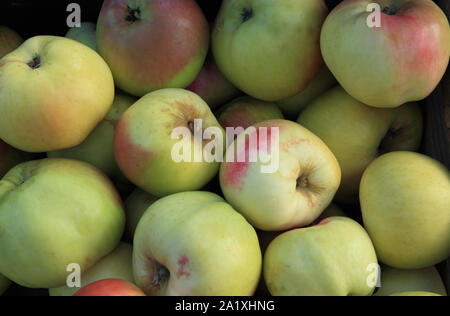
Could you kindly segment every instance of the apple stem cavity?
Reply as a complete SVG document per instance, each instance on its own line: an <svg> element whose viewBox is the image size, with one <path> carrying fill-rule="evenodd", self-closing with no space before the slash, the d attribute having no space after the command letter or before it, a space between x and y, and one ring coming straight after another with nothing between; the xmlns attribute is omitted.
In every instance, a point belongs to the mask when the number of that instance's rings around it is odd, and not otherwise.
<svg viewBox="0 0 450 316"><path fill-rule="evenodd" d="M29 63L26 64L32 69L36 69L40 67L41 65L41 61L39 56L34 57Z"/></svg>
<svg viewBox="0 0 450 316"><path fill-rule="evenodd" d="M165 283L168 278L169 278L170 274L169 270L165 267L161 265L157 264L155 268L154 278L153 278L152 282L152 286L161 286L162 283Z"/></svg>
<svg viewBox="0 0 450 316"><path fill-rule="evenodd" d="M253 17L253 10L250 8L244 8L242 11L241 15L242 19L243 24L244 23Z"/></svg>
<svg viewBox="0 0 450 316"><path fill-rule="evenodd" d="M137 8L135 9L128 6L128 13L126 17L126 21L130 23L131 24L139 20L140 20L141 16L140 18L141 12L139 8Z"/></svg>
<svg viewBox="0 0 450 316"><path fill-rule="evenodd" d="M308 187L309 186L309 182L308 177L303 175L304 176L300 176L297 180L297 189L303 189Z"/></svg>
<svg viewBox="0 0 450 316"><path fill-rule="evenodd" d="M385 6L382 11L384 14L389 15L395 15L397 13L397 9L392 0L389 5Z"/></svg>

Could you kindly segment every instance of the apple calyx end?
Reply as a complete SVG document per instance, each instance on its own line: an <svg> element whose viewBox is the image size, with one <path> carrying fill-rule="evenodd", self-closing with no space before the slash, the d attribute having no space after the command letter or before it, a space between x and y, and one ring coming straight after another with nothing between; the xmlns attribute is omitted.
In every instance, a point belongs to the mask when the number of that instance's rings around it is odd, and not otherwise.
<svg viewBox="0 0 450 316"><path fill-rule="evenodd" d="M129 5L127 8L127 14L125 18L125 19L128 23L132 24L137 21L141 19L141 12L140 8L131 8Z"/></svg>
<svg viewBox="0 0 450 316"><path fill-rule="evenodd" d="M253 9L248 7L245 7L242 11L241 13L242 23L244 23L251 19L253 16Z"/></svg>
<svg viewBox="0 0 450 316"><path fill-rule="evenodd" d="M41 60L39 56L35 56L31 61L26 64L32 69L36 69L40 68L41 64Z"/></svg>
<svg viewBox="0 0 450 316"><path fill-rule="evenodd" d="M309 187L309 180L307 176L305 175L301 175L297 180L297 189L304 189Z"/></svg>

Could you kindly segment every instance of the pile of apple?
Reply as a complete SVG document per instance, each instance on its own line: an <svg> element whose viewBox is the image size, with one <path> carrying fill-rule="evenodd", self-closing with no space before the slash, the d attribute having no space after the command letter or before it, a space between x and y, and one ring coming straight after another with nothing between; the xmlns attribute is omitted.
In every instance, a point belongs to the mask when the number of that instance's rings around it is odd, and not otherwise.
<svg viewBox="0 0 450 316"><path fill-rule="evenodd" d="M105 0L96 25L86 22L63 37L38 35L23 42L18 33L0 26L0 178L0 295L12 281L24 287L49 289L50 295L220 295L226 296L285 295L446 295L446 289L435 266L450 256L450 175L446 166L418 152L422 140L423 124L421 106L416 102L428 97L444 76L450 57L450 26L445 14L432 0L345 0L330 12L323 0L223 0L214 25L210 26L195 0ZM179 139L171 137L177 127L187 127L193 136L210 128L246 128L228 148L245 157L244 161L173 161L172 154ZM253 134L277 127L278 168L273 172L262 172L265 161L250 161L249 156L269 153L276 143L270 142L264 146L236 146ZM187 144L193 157L207 151L209 142ZM70 286L79 268L82 289ZM366 11L373 1L382 9L379 15ZM350 216L346 210L357 207L360 216Z"/></svg>

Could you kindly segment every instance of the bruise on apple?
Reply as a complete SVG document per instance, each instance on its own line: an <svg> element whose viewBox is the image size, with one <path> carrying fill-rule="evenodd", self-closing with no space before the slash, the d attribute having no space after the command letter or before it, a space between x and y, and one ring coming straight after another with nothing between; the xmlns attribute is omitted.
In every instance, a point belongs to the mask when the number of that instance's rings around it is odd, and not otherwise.
<svg viewBox="0 0 450 316"><path fill-rule="evenodd" d="M178 278L184 277L189 278L190 276L190 272L187 271L188 266L189 264L189 260L186 255L182 255L179 259L177 263L178 263L177 279Z"/></svg>

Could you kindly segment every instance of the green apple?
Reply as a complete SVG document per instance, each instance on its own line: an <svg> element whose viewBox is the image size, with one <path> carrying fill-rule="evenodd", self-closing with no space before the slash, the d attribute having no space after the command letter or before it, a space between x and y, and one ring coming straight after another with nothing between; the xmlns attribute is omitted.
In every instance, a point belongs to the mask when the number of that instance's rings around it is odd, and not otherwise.
<svg viewBox="0 0 450 316"><path fill-rule="evenodd" d="M152 91L164 88L185 88L194 81L201 69L206 58L209 46L209 25L201 9L194 0L168 0L164 1L152 0L105 0L101 9L97 25L97 44L98 50L110 66L116 83L121 90L136 96L143 96Z"/></svg>
<svg viewBox="0 0 450 316"><path fill-rule="evenodd" d="M343 0L328 16L321 31L320 46L325 62L337 80L350 95L368 105L378 107L396 107L406 103L424 99L435 89L445 72L449 62L450 52L450 27L446 16L432 0ZM378 13L368 11L369 4L378 4L382 10L379 14L379 25L375 26L374 16Z"/></svg>
<svg viewBox="0 0 450 316"><path fill-rule="evenodd" d="M420 147L423 132L421 111L418 105L413 102L394 109L381 109L368 106L358 101L345 92L344 88L337 86L316 99L302 111L298 119L300 124L314 133L324 141L335 155L341 167L342 173L341 185L336 196L336 201L348 204L358 203L359 184L363 173L369 164L381 154L392 151L401 150L415 151Z"/></svg>
<svg viewBox="0 0 450 316"><path fill-rule="evenodd" d="M400 269L420 269L434 265L450 257L450 177L448 169L437 161L427 156L417 153L400 151L386 154L378 158L367 168L362 177L360 188L360 197L362 214L365 226L374 243L379 260L387 265Z"/></svg>
<svg viewBox="0 0 450 316"><path fill-rule="evenodd" d="M234 1L223 1L212 32L212 51L220 70L234 85L250 96L265 101L276 101L294 96L306 88L311 80L319 73L323 65L319 44L320 30L328 12L325 2L321 0L236 0Z"/></svg>
<svg viewBox="0 0 450 316"><path fill-rule="evenodd" d="M392 294L397 293L416 291L420 291L431 292L446 296L447 292L444 284L435 266L422 269L410 270L402 270L384 266L381 273L381 286L374 295L377 296L388 296Z"/></svg>
<svg viewBox="0 0 450 316"><path fill-rule="evenodd" d="M257 100L251 97L244 96L236 99L227 104L221 109L219 111L219 116L218 120L224 129L229 127L246 129L252 125L268 120L279 119L284 119L284 117L277 105L272 102L268 102Z"/></svg>
<svg viewBox="0 0 450 316"><path fill-rule="evenodd" d="M116 249L101 259L80 276L81 286L82 287L99 280L114 278L124 280L130 282L134 282L134 279L132 269L132 251L133 249L131 245L123 242L121 242ZM60 287L49 289L50 296L71 296L80 289L78 288L71 288L66 285Z"/></svg>
<svg viewBox="0 0 450 316"><path fill-rule="evenodd" d="M94 50L97 50L96 37L96 26L94 23L88 22L83 22L80 27L74 27L70 29L67 33L65 37L72 39L84 44Z"/></svg>
<svg viewBox="0 0 450 316"><path fill-rule="evenodd" d="M136 188L127 198L124 203L126 215L126 223L124 237L131 242L133 242L133 240L136 228L142 216L145 212L158 198L138 188Z"/></svg>
<svg viewBox="0 0 450 316"><path fill-rule="evenodd" d="M2 275L0 273L0 296L7 290L11 283L11 281Z"/></svg>
<svg viewBox="0 0 450 316"><path fill-rule="evenodd" d="M133 105L124 113L116 127L114 142L116 160L120 168L126 177L136 185L145 191L159 197L183 191L196 190L200 189L205 185L217 174L220 162L216 160L208 161L213 151L207 151L209 142L203 142L203 137L211 128L218 132L222 142L221 151L225 146L225 133L208 106L200 97L191 91L180 89L162 89L148 94ZM183 145L183 149L188 148L181 153L187 156L180 161L174 156L174 152L178 153L176 149L179 144ZM185 129L187 134L180 140L175 132L180 129ZM191 155L186 152L189 148ZM195 157L200 157L198 162ZM199 140L197 136L202 136Z"/></svg>
<svg viewBox="0 0 450 316"><path fill-rule="evenodd" d="M4 26L0 26L0 58L13 51L17 48L23 43L23 39L22 38L18 33L13 30L9 28Z"/></svg>
<svg viewBox="0 0 450 316"><path fill-rule="evenodd" d="M286 120L269 120L252 126L238 136L232 145L228 147L226 160L222 163L220 171L220 182L222 191L227 201L238 211L243 214L252 225L261 230L279 231L311 224L331 202L339 186L341 178L341 173L339 165L334 155L324 142L311 132L297 123ZM271 160L267 162L263 157L267 155ZM251 156L258 158L252 161Z"/></svg>
<svg viewBox="0 0 450 316"><path fill-rule="evenodd" d="M115 160L113 143L114 139L114 133L117 123L124 112L133 104L137 101L135 98L120 94L116 94L113 104L106 116L80 145L67 149L49 152L47 157L65 158L69 158L87 162L98 168L108 175L111 179L123 178L120 170Z"/></svg>
<svg viewBox="0 0 450 316"><path fill-rule="evenodd" d="M337 84L336 80L332 74L326 66L324 66L318 75L317 74L314 78L303 91L296 95L292 97L278 101L277 104L282 111L285 116L290 119L295 120L303 109L308 105L317 97L318 97Z"/></svg>
<svg viewBox="0 0 450 316"><path fill-rule="evenodd" d="M443 296L435 293L420 291L411 291L413 292L408 292L396 293L389 295L392 296Z"/></svg>
<svg viewBox="0 0 450 316"><path fill-rule="evenodd" d="M78 264L83 273L100 259L109 253L118 245L124 229L125 217L120 198L109 179L97 169L86 163L74 160L49 158L41 160L23 163L10 170L0 182L0 265L0 273L19 285L32 288L52 288L64 285L69 274L67 270L69 264Z"/></svg>
<svg viewBox="0 0 450 316"><path fill-rule="evenodd" d="M133 267L136 283L148 295L187 296L249 296L254 293L260 277L262 261L260 248L255 230L245 219L220 197L212 193L196 191L179 193L160 199L150 207L139 222L134 239Z"/></svg>
<svg viewBox="0 0 450 316"><path fill-rule="evenodd" d="M238 89L220 72L212 54L210 53L207 57L202 69L195 79L186 89L191 91L197 94L209 105L211 109L216 109L237 97L243 93Z"/></svg>
<svg viewBox="0 0 450 316"><path fill-rule="evenodd" d="M83 44L67 38L51 36L37 36L28 40L13 52L0 59L0 114L0 138L15 148L30 152L44 152L68 148L79 145L105 116L113 103L114 95L114 84L112 75L108 66L97 53Z"/></svg>
<svg viewBox="0 0 450 316"><path fill-rule="evenodd" d="M331 217L324 220L318 225L306 228L297 229L281 234L271 243L265 253L263 267L264 277L270 293L275 296L368 296L372 294L375 288L378 272L377 257L371 241L363 227L353 220L345 217Z"/></svg>
<svg viewBox="0 0 450 316"><path fill-rule="evenodd" d="M85 286L75 293L73 296L98 296L102 297L115 296L121 297L134 296L145 296L145 294L137 287L132 283L125 280L119 279L104 279L89 284Z"/></svg>

